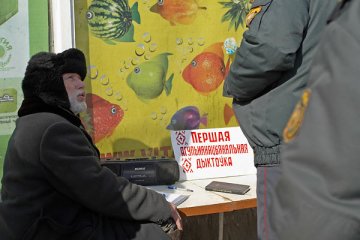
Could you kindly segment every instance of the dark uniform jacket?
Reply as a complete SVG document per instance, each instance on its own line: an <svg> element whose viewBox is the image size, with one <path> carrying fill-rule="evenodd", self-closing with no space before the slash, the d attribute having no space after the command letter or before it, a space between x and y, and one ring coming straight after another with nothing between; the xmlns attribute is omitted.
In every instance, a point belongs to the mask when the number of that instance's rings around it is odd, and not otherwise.
<svg viewBox="0 0 360 240"><path fill-rule="evenodd" d="M279 149L282 142L281 134L288 119L305 86L314 53L321 31L325 24L328 17L336 4L336 0L255 0L252 5L252 11L247 15L248 30L244 33L241 45L236 52L235 59L231 66L230 71L224 83L224 95L234 97L233 107L241 128L254 150L255 156L255 165L279 164Z"/></svg>
<svg viewBox="0 0 360 240"><path fill-rule="evenodd" d="M290 142L285 145L281 156L282 160L283 174L276 192L277 199L273 202L275 206L269 214L274 217L270 223L274 223L279 236L279 240L306 240L310 239L323 240L360 240L360 232L360 129L358 125L360 121L360 113L359 109L360 95L360 1L356 0L342 2L338 11L333 14L334 18L325 29L313 65L310 76L308 89L306 89L284 132L284 137Z"/></svg>
<svg viewBox="0 0 360 240"><path fill-rule="evenodd" d="M146 239L170 239L155 222L160 223L170 217L171 213L170 207L163 196L144 187L129 183L125 178L118 177L106 167L101 167L99 163L99 155L88 134L82 128L80 119L67 110L47 105L39 99L32 99L24 102L19 112L20 117L16 123L16 128L10 140L4 164L4 174L2 182L2 202L0 206L0 240L18 240L22 239L49 240L61 239L66 240L100 239L104 240L139 239L137 235L140 230L145 231Z"/></svg>

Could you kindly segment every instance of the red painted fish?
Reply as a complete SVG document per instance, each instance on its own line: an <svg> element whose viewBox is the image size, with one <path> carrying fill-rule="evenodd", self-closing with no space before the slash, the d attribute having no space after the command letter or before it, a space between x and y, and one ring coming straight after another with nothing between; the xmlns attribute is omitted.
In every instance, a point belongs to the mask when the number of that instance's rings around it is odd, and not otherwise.
<svg viewBox="0 0 360 240"><path fill-rule="evenodd" d="M229 69L230 63L230 57L228 60L225 69L224 59L224 55L222 47L224 43L216 43L207 48L193 59L190 64L186 66L182 74L185 81L192 85L194 89L200 93L206 94L217 89L222 83Z"/></svg>
<svg viewBox="0 0 360 240"><path fill-rule="evenodd" d="M193 23L196 17L198 10L206 10L206 7L199 6L195 0L158 0L158 2L151 7L149 11L160 14L163 18L170 22L171 25L181 24L186 25Z"/></svg>
<svg viewBox="0 0 360 240"><path fill-rule="evenodd" d="M82 117L83 122L87 130L92 137L95 143L96 143L108 136L110 136L123 118L124 112L121 107L106 100L95 94L86 94L87 111Z"/></svg>

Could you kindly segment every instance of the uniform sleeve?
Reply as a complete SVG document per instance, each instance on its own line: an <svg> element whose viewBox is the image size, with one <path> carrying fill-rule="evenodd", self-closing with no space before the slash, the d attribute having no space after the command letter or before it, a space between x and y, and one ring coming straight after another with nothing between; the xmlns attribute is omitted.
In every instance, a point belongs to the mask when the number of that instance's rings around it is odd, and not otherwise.
<svg viewBox="0 0 360 240"><path fill-rule="evenodd" d="M247 102L256 98L279 80L284 72L294 67L296 53L299 49L306 32L309 16L308 1L280 0L255 0L252 7L254 19L248 13L247 21L250 22L248 30L244 32L242 41L240 46L236 52L235 58L224 84L224 95L235 97L240 101Z"/></svg>
<svg viewBox="0 0 360 240"><path fill-rule="evenodd" d="M130 183L127 179L117 176L107 168L100 166L98 158L90 144L79 128L67 123L58 123L48 128L42 139L40 154L40 161L44 167L48 180L58 191L79 202L88 208L106 215L118 218L130 220L143 220L155 222L170 218L171 213L170 206L164 197L156 192L135 184Z"/></svg>

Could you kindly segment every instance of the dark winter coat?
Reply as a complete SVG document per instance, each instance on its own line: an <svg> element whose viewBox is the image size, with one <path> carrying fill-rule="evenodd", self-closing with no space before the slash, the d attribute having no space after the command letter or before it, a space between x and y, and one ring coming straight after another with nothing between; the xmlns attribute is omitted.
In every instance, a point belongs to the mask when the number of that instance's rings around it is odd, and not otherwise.
<svg viewBox="0 0 360 240"><path fill-rule="evenodd" d="M39 240L48 239L80 240L85 239L113 240L126 239L169 239L158 225L150 223L160 222L170 217L170 207L163 196L144 187L129 183L125 178L119 177L107 168L100 166L98 152L87 133L82 130L80 120L70 112L66 110L47 105L38 99L31 99L24 102L19 112L20 117L16 123L16 128L10 140L4 164L4 174L2 182L2 197L3 201L0 205L0 232L1 240L33 239Z"/></svg>
<svg viewBox="0 0 360 240"><path fill-rule="evenodd" d="M132 184L124 178L116 176L111 170L100 165L98 151L91 139L84 129L79 118L70 111L70 103L62 77L63 73L76 73L84 80L86 73L85 55L78 49L70 49L58 54L42 52L34 55L29 61L22 84L24 99L19 111L15 129L10 139L5 157L1 192L2 198L0 205L0 240L111 240L134 239L138 240L151 239L170 239L160 226L164 222L170 218L171 214L170 205L162 195L144 187Z"/></svg>
<svg viewBox="0 0 360 240"><path fill-rule="evenodd" d="M280 179L276 194L277 198L273 202L274 206L268 214L273 217L270 223L277 229L279 240L307 240L311 239L322 240L360 240L360 163L359 156L360 130L358 126L360 119L359 103L360 99L360 0L343 0L331 21L324 31L309 79L309 85L290 120L284 134L289 143L285 145L281 156L283 175Z"/></svg>
<svg viewBox="0 0 360 240"><path fill-rule="evenodd" d="M252 10L246 19L250 27L244 33L241 45L236 51L236 55L224 84L224 95L234 97L233 108L242 130L254 150L255 158L255 165L268 165L280 163L279 156L283 129L306 84L310 67L319 37L328 17L334 8L337 0L254 0L252 4Z"/></svg>

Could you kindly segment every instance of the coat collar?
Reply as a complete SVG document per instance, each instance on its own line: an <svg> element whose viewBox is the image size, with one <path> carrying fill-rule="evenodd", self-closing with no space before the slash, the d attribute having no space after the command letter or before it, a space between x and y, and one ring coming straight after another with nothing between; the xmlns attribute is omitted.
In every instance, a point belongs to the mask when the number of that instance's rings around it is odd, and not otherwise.
<svg viewBox="0 0 360 240"><path fill-rule="evenodd" d="M78 116L77 116L67 109L59 107L51 106L47 104L39 98L35 97L30 97L32 98L26 98L24 99L20 108L18 112L18 116L20 117L36 113L44 112L48 112L56 114L62 116L74 125L78 127L82 127L83 128L81 121Z"/></svg>
<svg viewBox="0 0 360 240"><path fill-rule="evenodd" d="M32 114L43 112L47 112L56 114L63 117L69 121L72 124L81 129L81 130L93 146L99 156L100 156L100 152L99 151L93 142L92 139L85 129L81 122L80 118L73 113L69 110L64 108L53 106L47 104L39 98L35 97L30 97L32 98L25 98L22 103L18 112L18 116L20 117Z"/></svg>

